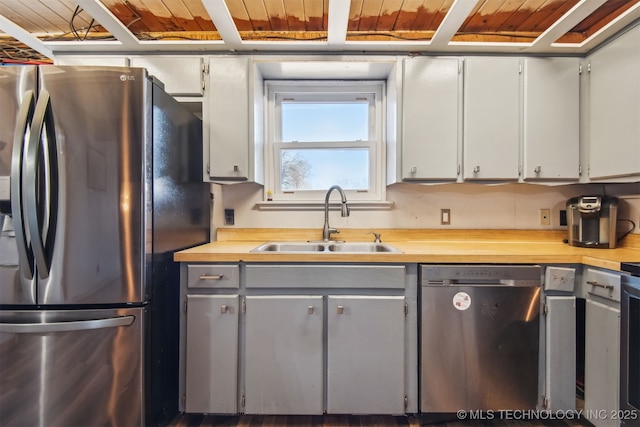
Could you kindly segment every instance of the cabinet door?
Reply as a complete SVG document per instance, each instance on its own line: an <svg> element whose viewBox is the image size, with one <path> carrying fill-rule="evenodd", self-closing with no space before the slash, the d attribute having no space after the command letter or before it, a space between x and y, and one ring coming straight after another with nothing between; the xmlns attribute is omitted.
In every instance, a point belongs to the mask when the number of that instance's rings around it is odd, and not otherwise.
<svg viewBox="0 0 640 427"><path fill-rule="evenodd" d="M523 124L524 180L579 180L579 60L575 58L525 58L524 63L524 120Z"/></svg>
<svg viewBox="0 0 640 427"><path fill-rule="evenodd" d="M589 58L590 63L589 142L588 154L589 158L589 177L592 179L640 174L640 48L640 28L635 28L599 50Z"/></svg>
<svg viewBox="0 0 640 427"><path fill-rule="evenodd" d="M250 414L323 414L323 309L322 296L246 296L245 412Z"/></svg>
<svg viewBox="0 0 640 427"><path fill-rule="evenodd" d="M456 58L434 58L417 57L404 60L402 124L402 180L456 180L458 173L458 148L461 130L459 121L461 104L461 82L460 61Z"/></svg>
<svg viewBox="0 0 640 427"><path fill-rule="evenodd" d="M545 394L548 400L548 405L547 409L555 411L562 410L566 411L575 410L576 365L576 296L547 296L546 301L548 312L544 318L546 322L545 351Z"/></svg>
<svg viewBox="0 0 640 427"><path fill-rule="evenodd" d="M205 119L209 126L209 174L212 179L227 180L249 180L249 136L252 129L250 118L249 66L250 60L246 57L217 57L210 60L208 101L209 109L208 115Z"/></svg>
<svg viewBox="0 0 640 427"><path fill-rule="evenodd" d="M327 320L328 324L327 353L327 413L336 413L399 414L404 413L405 388L404 383L405 357L405 305L403 296L328 296Z"/></svg>
<svg viewBox="0 0 640 427"><path fill-rule="evenodd" d="M238 412L237 397L238 393L237 380L238 340L238 295L187 295L186 367L186 397L185 408L186 412L201 413L223 413L234 414Z"/></svg>
<svg viewBox="0 0 640 427"><path fill-rule="evenodd" d="M585 310L585 394L584 404L588 420L597 427L618 426L620 422L611 418L612 411L619 410L620 345L620 310L603 304L597 301L587 300Z"/></svg>
<svg viewBox="0 0 640 427"><path fill-rule="evenodd" d="M465 59L464 112L464 180L518 180L519 174L520 114L521 108L520 85L520 58L489 57L473 57Z"/></svg>

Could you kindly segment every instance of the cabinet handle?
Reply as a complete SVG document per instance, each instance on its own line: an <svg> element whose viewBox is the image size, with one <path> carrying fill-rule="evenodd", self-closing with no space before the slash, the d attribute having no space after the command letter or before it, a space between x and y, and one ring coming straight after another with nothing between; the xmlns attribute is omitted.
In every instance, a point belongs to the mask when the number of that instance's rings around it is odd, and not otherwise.
<svg viewBox="0 0 640 427"><path fill-rule="evenodd" d="M228 306L226 305L221 305L220 309L220 313L223 314L227 313L228 309Z"/></svg>
<svg viewBox="0 0 640 427"><path fill-rule="evenodd" d="M344 307L342 305L338 305L340 306L337 306L337 314L343 314L344 312Z"/></svg>
<svg viewBox="0 0 640 427"><path fill-rule="evenodd" d="M410 170L411 174L413 174L417 173L417 168L416 166L412 166Z"/></svg>
<svg viewBox="0 0 640 427"><path fill-rule="evenodd" d="M614 287L613 285L605 284L601 284L596 281L587 281L587 284L594 286L599 287L606 289L611 289L611 291Z"/></svg>
<svg viewBox="0 0 640 427"><path fill-rule="evenodd" d="M476 174L480 172L480 166L475 166L473 169L473 173L477 173Z"/></svg>
<svg viewBox="0 0 640 427"><path fill-rule="evenodd" d="M224 276L225 275L219 274L221 275L208 275L204 274L200 276L200 280L222 280Z"/></svg>
<svg viewBox="0 0 640 427"><path fill-rule="evenodd" d="M307 307L307 313L309 314L313 314L314 312L314 306L311 305Z"/></svg>
<svg viewBox="0 0 640 427"><path fill-rule="evenodd" d="M540 173L541 171L541 166L537 166L534 168L534 172L536 173Z"/></svg>
<svg viewBox="0 0 640 427"><path fill-rule="evenodd" d="M235 172L239 172L239 167L238 165L234 165L233 167L233 171Z"/></svg>

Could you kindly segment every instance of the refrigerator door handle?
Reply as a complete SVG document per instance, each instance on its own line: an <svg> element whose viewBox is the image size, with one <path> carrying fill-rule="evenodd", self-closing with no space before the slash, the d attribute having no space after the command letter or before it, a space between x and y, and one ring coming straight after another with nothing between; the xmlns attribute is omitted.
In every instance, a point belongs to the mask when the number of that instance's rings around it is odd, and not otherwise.
<svg viewBox="0 0 640 427"><path fill-rule="evenodd" d="M55 132L49 92L42 90L36 104L31 132L27 146L26 167L27 182L33 183L26 188L26 201L27 217L33 253L35 257L38 275L41 279L45 279L49 276L50 262L50 250L53 246L57 211L58 180L51 177L57 176L56 147ZM40 166L40 150L43 150L44 165ZM46 137L47 145L41 145L42 136ZM43 136L43 129L47 133ZM43 176L45 181L40 181Z"/></svg>
<svg viewBox="0 0 640 427"><path fill-rule="evenodd" d="M18 334L64 332L80 331L107 328L124 327L132 325L135 320L135 316L130 315L111 318L91 320L57 322L47 323L25 323L21 324L15 323L0 323L0 333L11 333Z"/></svg>
<svg viewBox="0 0 640 427"><path fill-rule="evenodd" d="M33 278L34 268L33 259L30 255L31 249L27 238L26 229L26 225L23 208L24 206L23 179L24 167L24 158L26 147L25 137L29 129L29 125L33 119L35 107L35 95L33 90L29 90L24 93L24 98L20 106L16 122L16 126L14 134L11 173L11 181L10 185L11 197L11 207L18 254L19 264L25 267L20 269L25 277L30 280Z"/></svg>

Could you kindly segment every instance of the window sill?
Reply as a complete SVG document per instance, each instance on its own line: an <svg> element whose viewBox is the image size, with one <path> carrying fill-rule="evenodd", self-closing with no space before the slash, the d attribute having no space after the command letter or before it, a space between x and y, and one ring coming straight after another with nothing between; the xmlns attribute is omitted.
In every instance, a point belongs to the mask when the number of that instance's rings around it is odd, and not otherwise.
<svg viewBox="0 0 640 427"><path fill-rule="evenodd" d="M262 201L255 204L258 210L270 211L319 211L324 210L324 202L320 201ZM358 211L391 210L394 206L394 202L388 201L348 201L349 208L354 211ZM339 210L341 203L332 201L329 205L330 210Z"/></svg>

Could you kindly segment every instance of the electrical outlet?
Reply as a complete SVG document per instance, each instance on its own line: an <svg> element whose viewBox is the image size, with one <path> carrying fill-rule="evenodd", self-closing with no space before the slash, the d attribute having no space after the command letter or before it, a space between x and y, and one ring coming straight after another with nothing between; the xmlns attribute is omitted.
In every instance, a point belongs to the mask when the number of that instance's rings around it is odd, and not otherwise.
<svg viewBox="0 0 640 427"><path fill-rule="evenodd" d="M451 221L451 216L450 209L441 209L441 225L450 225Z"/></svg>
<svg viewBox="0 0 640 427"><path fill-rule="evenodd" d="M550 209L540 209L540 225L547 226L551 224L550 213Z"/></svg>
<svg viewBox="0 0 640 427"><path fill-rule="evenodd" d="M235 214L234 209L224 209L224 219L225 225L234 225L235 221Z"/></svg>
<svg viewBox="0 0 640 427"><path fill-rule="evenodd" d="M559 215L559 225L562 226L567 226L567 214L566 210L560 210Z"/></svg>

